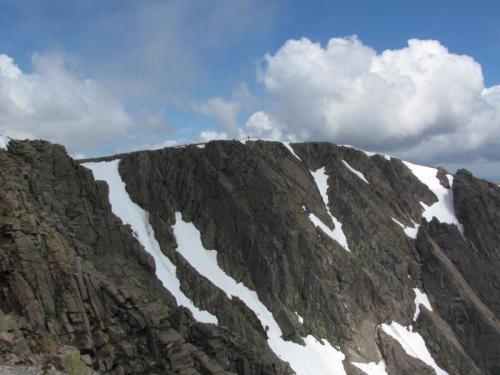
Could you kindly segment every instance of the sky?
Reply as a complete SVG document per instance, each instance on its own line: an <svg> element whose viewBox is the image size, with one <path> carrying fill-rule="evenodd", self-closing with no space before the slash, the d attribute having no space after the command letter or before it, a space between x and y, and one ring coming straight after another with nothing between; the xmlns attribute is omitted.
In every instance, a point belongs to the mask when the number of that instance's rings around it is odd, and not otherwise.
<svg viewBox="0 0 500 375"><path fill-rule="evenodd" d="M0 133L15 138L41 138L64 144L71 155L89 157L147 148L155 148L219 138L237 139L249 137L295 141L329 141L392 154L416 162L444 166L452 171L463 166L481 177L500 181L500 10L499 1L382 1L364 0L338 1L293 1L195 0L189 1L65 0L0 0Z"/></svg>

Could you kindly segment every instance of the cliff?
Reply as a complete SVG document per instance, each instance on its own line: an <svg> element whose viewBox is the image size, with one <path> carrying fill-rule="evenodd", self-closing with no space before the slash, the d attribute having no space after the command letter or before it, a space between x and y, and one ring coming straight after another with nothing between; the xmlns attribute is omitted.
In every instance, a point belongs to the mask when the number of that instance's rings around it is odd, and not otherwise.
<svg viewBox="0 0 500 375"><path fill-rule="evenodd" d="M326 143L302 143L215 141L207 144L130 153L102 159L73 161L60 146L41 141L11 141L0 154L0 362L13 365L54 366L69 373L67 362L74 357L81 370L115 374L287 374L296 373L381 374L500 374L500 272L500 188L460 170L453 177L443 170L413 165L393 158Z"/></svg>

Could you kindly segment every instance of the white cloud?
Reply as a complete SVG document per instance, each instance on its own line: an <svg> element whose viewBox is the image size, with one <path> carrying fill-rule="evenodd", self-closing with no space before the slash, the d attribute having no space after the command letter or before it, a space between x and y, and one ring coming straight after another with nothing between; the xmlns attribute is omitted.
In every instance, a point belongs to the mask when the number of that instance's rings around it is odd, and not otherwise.
<svg viewBox="0 0 500 375"><path fill-rule="evenodd" d="M281 140L294 141L295 138L288 136L284 136L282 132L282 126L278 123L267 113L263 111L259 111L252 114L245 124L243 128L238 128L229 135L228 133L211 130L202 131L200 134L200 139L204 142L220 139L228 139L232 138L242 140L246 138L252 138L272 140Z"/></svg>
<svg viewBox="0 0 500 375"><path fill-rule="evenodd" d="M64 144L72 153L96 149L105 142L124 134L131 124L131 119L121 104L107 92L98 82L88 79L81 79L67 68L63 54L34 54L32 58L33 73L24 73L9 56L0 55L0 133L16 138L40 138Z"/></svg>
<svg viewBox="0 0 500 375"><path fill-rule="evenodd" d="M200 134L200 140L203 142L208 142L212 140L227 139L229 138L228 134L224 132L220 132L208 130L206 131L202 131Z"/></svg>
<svg viewBox="0 0 500 375"><path fill-rule="evenodd" d="M192 108L197 112L203 115L214 118L217 122L217 126L222 130L221 134L224 133L226 139L228 136L235 137L240 137L239 120L239 116L255 99L249 91L247 87L244 83L240 83L237 89L232 94L230 99L227 99L219 97L210 98L206 101L193 103Z"/></svg>
<svg viewBox="0 0 500 375"><path fill-rule="evenodd" d="M143 144L135 146L131 149L126 151L129 151L153 150L163 149L164 148L177 146L190 143L190 142L185 140L179 139L167 139L162 141L154 143L147 144Z"/></svg>
<svg viewBox="0 0 500 375"><path fill-rule="evenodd" d="M283 139L282 126L275 121L268 113L261 111L252 114L245 125L244 133L253 138L268 139L279 140Z"/></svg>
<svg viewBox="0 0 500 375"><path fill-rule="evenodd" d="M194 106L195 111L206 116L215 118L219 126L223 129L231 133L237 131L238 121L238 116L241 109L241 105L240 102L233 100L227 100L220 97L215 97L200 103L196 103Z"/></svg>
<svg viewBox="0 0 500 375"><path fill-rule="evenodd" d="M441 160L463 158L500 158L500 86L485 89L480 65L470 57L451 53L437 41L411 39L406 48L384 51L379 54L355 37L331 39L325 47L304 38L299 40L288 40L274 55L266 54L264 67L259 71L258 78L272 95L272 105L266 110L282 125L281 130L285 136L292 136L301 140L313 139L352 144L369 149L395 152L401 155L422 160Z"/></svg>

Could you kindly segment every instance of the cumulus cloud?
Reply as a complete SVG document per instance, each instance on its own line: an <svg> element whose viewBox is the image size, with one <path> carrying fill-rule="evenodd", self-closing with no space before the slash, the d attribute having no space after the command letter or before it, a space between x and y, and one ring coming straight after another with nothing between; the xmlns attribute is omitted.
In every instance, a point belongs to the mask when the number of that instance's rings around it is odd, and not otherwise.
<svg viewBox="0 0 500 375"><path fill-rule="evenodd" d="M285 138L282 130L283 126L277 122L267 113L263 111L258 111L251 115L247 122L246 122L243 134L253 138L282 140L281 139Z"/></svg>
<svg viewBox="0 0 500 375"><path fill-rule="evenodd" d="M263 66L258 73L258 79L271 95L272 101L267 110L268 114L275 118L269 131L302 140L315 139L351 144L373 150L394 152L400 155L424 161L480 158L500 160L500 86L485 88L481 66L470 57L451 53L437 41L411 39L406 47L395 50L387 50L380 53L365 45L356 37L332 38L324 47L305 38L298 40L289 40L274 54L266 54Z"/></svg>
<svg viewBox="0 0 500 375"><path fill-rule="evenodd" d="M296 139L292 136L285 136L281 130L282 126L278 123L267 113L263 111L259 111L252 114L242 128L238 128L229 135L227 132L220 132L212 130L207 130L200 132L200 141L207 142L212 140L227 139L233 138L241 140L247 138L262 139L295 141Z"/></svg>
<svg viewBox="0 0 500 375"><path fill-rule="evenodd" d="M206 116L215 118L221 128L233 134L238 128L238 118L241 108L240 102L233 100L229 100L219 97L215 97L194 105L195 111Z"/></svg>
<svg viewBox="0 0 500 375"><path fill-rule="evenodd" d="M229 99L218 97L209 98L205 101L193 103L191 107L197 112L203 115L214 118L217 122L217 126L220 131L214 132L224 136L224 138L233 137L239 137L241 132L239 126L239 119L241 112L245 110L255 99L250 92L244 83L240 83L237 89L234 91ZM207 133L213 133L213 131L208 131Z"/></svg>
<svg viewBox="0 0 500 375"><path fill-rule="evenodd" d="M63 144L73 153L96 149L105 142L125 134L132 121L120 102L113 97L96 81L89 79L81 79L67 67L65 56L59 53L34 54L32 60L33 72L29 73L23 72L8 55L0 55L0 133L16 138L40 138Z"/></svg>

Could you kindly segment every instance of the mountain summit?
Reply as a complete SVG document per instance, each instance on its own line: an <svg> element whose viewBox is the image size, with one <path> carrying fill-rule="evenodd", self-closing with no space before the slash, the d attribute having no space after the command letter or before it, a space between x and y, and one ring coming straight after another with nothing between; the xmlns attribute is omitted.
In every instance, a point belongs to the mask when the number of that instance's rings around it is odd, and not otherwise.
<svg viewBox="0 0 500 375"><path fill-rule="evenodd" d="M140 374L376 374L500 374L500 188L461 169L453 176L443 169L416 165L393 158L323 142L289 143L265 141L220 141L78 161L72 160L61 146L42 141L1 140L0 145L0 359L0 372L24 368L57 368L67 373Z"/></svg>

